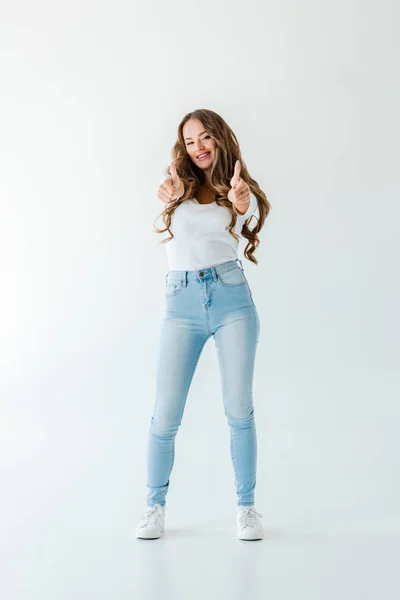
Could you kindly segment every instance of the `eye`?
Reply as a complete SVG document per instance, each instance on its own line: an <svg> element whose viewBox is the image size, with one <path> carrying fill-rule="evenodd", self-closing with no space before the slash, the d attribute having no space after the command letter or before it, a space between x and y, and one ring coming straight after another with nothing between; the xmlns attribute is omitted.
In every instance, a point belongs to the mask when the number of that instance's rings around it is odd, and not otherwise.
<svg viewBox="0 0 400 600"><path fill-rule="evenodd" d="M205 135L203 139L208 139L212 136L209 135ZM194 142L190 142L186 145L189 145L193 143Z"/></svg>

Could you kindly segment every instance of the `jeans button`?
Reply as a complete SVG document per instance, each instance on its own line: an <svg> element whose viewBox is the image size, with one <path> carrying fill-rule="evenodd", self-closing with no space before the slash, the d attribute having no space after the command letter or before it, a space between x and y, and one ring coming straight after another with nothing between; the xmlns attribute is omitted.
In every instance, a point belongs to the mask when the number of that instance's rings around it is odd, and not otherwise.
<svg viewBox="0 0 400 600"><path fill-rule="evenodd" d="M198 274L201 276L205 275L204 274L204 272L202 271Z"/></svg>

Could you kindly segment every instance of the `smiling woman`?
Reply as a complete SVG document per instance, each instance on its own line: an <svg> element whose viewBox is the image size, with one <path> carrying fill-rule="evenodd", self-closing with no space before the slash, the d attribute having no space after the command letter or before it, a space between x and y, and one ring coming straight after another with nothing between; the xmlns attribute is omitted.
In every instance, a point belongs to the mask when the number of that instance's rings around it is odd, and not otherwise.
<svg viewBox="0 0 400 600"><path fill-rule="evenodd" d="M202 109L186 115L179 126L168 175L159 186L157 196L165 205L164 215L166 227L157 233L168 231L173 237L165 239L169 269L166 274L164 295L165 309L158 352L155 402L149 430L147 448L147 507L136 530L137 538L155 539L161 537L164 531L166 501L175 454L175 438L181 422L190 385L203 348L209 338L214 337L221 374L223 402L230 430L230 444L237 496L237 535L239 539L254 540L263 538L263 528L254 504L256 477L257 448L252 386L256 352L260 329L259 315L241 261L237 256L240 235L248 239L245 256L257 265L253 253L259 242L257 234L262 228L270 207L264 193L248 172L233 132L221 117L212 111ZM256 226L251 230L248 225L257 211Z"/></svg>
<svg viewBox="0 0 400 600"><path fill-rule="evenodd" d="M154 223L156 233L168 232L171 237L162 240L167 246L167 253L170 260L174 254L172 241L181 228L178 223L187 217L183 207L185 200L195 200L196 206L215 203L220 209L227 208L220 211L220 231L227 232L236 243L230 248L235 248L235 252L227 250L229 258L237 258L236 251L240 235L249 241L244 251L245 258L258 265L254 253L260 242L257 234L262 228L270 210L270 204L256 181L251 177L243 160L235 134L223 119L218 114L206 109L202 109L187 114L178 127L178 138L172 150L173 160L158 190L158 198L167 205L162 215L166 228L158 229ZM253 228L249 228L250 220L257 210L258 214ZM200 254L198 261L204 261L206 255ZM189 269L192 264L188 260L185 266ZM176 173L171 173L174 168Z"/></svg>

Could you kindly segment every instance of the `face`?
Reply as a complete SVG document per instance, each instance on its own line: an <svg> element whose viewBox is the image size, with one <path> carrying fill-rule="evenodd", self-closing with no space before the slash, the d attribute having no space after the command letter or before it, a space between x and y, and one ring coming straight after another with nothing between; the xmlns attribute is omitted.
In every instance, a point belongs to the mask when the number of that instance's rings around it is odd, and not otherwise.
<svg viewBox="0 0 400 600"><path fill-rule="evenodd" d="M186 149L193 163L197 165L200 168L205 170L210 168L215 157L216 143L214 139L208 133L202 123L197 119L188 119L183 128L183 136L185 141ZM206 157L202 157L205 153Z"/></svg>

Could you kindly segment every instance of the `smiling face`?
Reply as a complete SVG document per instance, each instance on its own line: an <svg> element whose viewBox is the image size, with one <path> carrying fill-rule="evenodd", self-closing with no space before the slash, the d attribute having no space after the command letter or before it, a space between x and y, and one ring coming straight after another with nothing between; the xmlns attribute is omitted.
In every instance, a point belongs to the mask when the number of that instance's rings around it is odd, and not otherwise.
<svg viewBox="0 0 400 600"><path fill-rule="evenodd" d="M216 143L214 139L208 133L201 122L195 118L190 118L185 124L182 130L187 152L191 158L192 162L202 169L206 170L210 169L215 157Z"/></svg>

